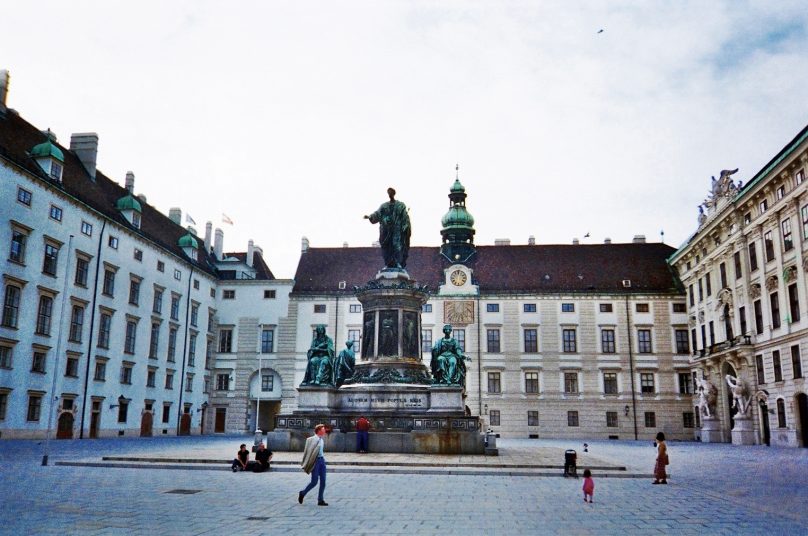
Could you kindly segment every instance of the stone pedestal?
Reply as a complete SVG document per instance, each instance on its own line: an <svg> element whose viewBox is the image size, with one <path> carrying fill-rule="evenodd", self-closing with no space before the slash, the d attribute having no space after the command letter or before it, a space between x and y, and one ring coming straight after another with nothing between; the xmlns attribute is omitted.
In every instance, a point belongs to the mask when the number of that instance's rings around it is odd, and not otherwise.
<svg viewBox="0 0 808 536"><path fill-rule="evenodd" d="M719 443L723 441L719 418L712 416L714 417L702 417L701 440L705 443Z"/></svg>
<svg viewBox="0 0 808 536"><path fill-rule="evenodd" d="M752 420L748 417L740 417L736 416L734 420L734 426L731 432L732 440L732 444L737 445L755 445L755 435Z"/></svg>

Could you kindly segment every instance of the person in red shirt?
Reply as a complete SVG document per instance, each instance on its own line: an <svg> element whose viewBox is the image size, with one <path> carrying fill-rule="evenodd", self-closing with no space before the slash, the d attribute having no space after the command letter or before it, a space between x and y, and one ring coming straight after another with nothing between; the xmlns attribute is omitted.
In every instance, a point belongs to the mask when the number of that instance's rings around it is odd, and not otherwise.
<svg viewBox="0 0 808 536"><path fill-rule="evenodd" d="M370 423L364 416L360 416L356 423L357 437L357 451L360 453L368 453L368 448Z"/></svg>
<svg viewBox="0 0 808 536"><path fill-rule="evenodd" d="M584 478L583 484L584 502L588 502L593 503L594 486L594 482L592 478L591 471L588 469L586 469L583 474Z"/></svg>

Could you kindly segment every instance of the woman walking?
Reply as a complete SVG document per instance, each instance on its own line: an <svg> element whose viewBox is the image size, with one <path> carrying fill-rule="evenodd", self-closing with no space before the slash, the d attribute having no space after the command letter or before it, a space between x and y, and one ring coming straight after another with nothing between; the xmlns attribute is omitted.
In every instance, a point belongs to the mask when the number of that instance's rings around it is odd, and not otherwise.
<svg viewBox="0 0 808 536"><path fill-rule="evenodd" d="M657 432L655 446L657 446L658 450L654 472L655 481L652 484L667 484L666 475L666 467L669 462L665 440L665 436L663 432Z"/></svg>

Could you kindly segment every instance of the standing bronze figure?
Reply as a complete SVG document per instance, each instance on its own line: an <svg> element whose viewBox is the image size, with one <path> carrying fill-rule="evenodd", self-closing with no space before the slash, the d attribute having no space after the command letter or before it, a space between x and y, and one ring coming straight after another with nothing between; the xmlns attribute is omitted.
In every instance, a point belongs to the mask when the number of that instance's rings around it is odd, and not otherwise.
<svg viewBox="0 0 808 536"><path fill-rule="evenodd" d="M405 204L395 200L396 191L392 188L388 188L389 201L382 204L377 211L363 218L369 219L372 224L379 223L379 239L386 267L400 270L405 268L409 250L411 230L408 210Z"/></svg>

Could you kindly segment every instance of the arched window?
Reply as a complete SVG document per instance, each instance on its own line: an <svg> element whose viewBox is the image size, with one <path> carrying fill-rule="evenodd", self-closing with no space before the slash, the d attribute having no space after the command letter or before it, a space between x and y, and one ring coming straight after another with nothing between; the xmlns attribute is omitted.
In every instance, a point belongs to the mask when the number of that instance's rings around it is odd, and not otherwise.
<svg viewBox="0 0 808 536"><path fill-rule="evenodd" d="M777 402L778 428L786 428L786 421L785 404L783 399L778 399Z"/></svg>

